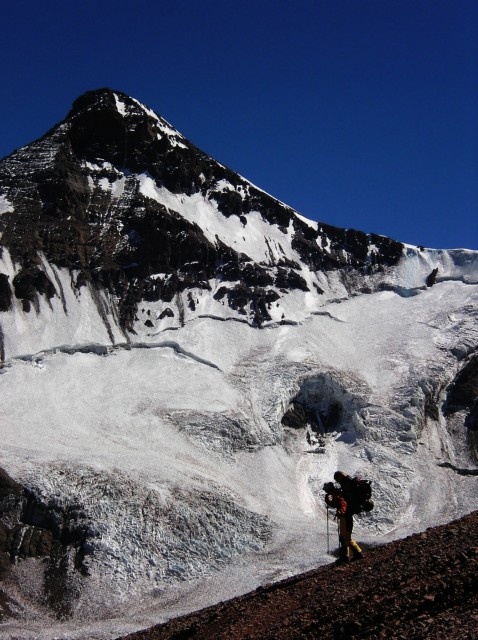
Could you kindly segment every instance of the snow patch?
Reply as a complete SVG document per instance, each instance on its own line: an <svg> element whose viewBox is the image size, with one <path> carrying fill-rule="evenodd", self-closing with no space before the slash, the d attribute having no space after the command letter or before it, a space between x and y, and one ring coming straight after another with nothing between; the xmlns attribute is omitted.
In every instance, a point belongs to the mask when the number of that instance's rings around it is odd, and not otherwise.
<svg viewBox="0 0 478 640"><path fill-rule="evenodd" d="M13 212L13 206L10 202L5 195L0 194L0 215L6 213Z"/></svg>
<svg viewBox="0 0 478 640"><path fill-rule="evenodd" d="M126 106L124 102L119 98L117 94L114 93L114 96L117 110L122 116L126 116L127 115Z"/></svg>
<svg viewBox="0 0 478 640"><path fill-rule="evenodd" d="M295 216L310 227L317 231L318 228L318 222L309 219L301 215L296 212L294 212Z"/></svg>

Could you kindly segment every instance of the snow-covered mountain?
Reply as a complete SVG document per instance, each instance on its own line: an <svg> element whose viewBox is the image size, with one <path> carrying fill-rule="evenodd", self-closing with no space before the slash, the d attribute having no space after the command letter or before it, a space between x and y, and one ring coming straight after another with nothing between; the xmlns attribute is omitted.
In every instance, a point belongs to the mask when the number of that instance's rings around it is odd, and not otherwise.
<svg viewBox="0 0 478 640"><path fill-rule="evenodd" d="M0 569L4 582L4 620L0 637L51 638L65 632L69 638L107 638L329 561L321 486L338 468L372 478L377 508L356 523L357 538L372 541L389 540L477 509L478 355L478 251L415 248L384 237L312 222L201 152L158 115L125 94L105 89L80 96L66 118L43 137L0 161L0 327L2 456L0 482Z"/></svg>

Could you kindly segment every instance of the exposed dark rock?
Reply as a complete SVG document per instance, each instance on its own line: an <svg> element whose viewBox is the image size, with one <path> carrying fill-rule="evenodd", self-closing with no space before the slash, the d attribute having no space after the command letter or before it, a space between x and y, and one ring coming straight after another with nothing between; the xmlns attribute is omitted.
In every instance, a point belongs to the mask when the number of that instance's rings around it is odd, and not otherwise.
<svg viewBox="0 0 478 640"><path fill-rule="evenodd" d="M8 510L8 506L11 500L14 499L22 494L22 489L21 485L12 479L4 469L0 468L0 513L3 513Z"/></svg>
<svg viewBox="0 0 478 640"><path fill-rule="evenodd" d="M165 308L161 314L160 314L158 319L160 320L166 317L174 317L174 313L168 306L166 309Z"/></svg>
<svg viewBox="0 0 478 640"><path fill-rule="evenodd" d="M465 409L468 413L465 423L470 430L476 431L478 427L478 354L474 353L458 374L452 384L449 386L444 407L444 415L449 415Z"/></svg>
<svg viewBox="0 0 478 640"><path fill-rule="evenodd" d="M432 287L436 282L436 280L438 272L438 268L434 268L431 272L426 279L426 286L428 287Z"/></svg>
<svg viewBox="0 0 478 640"><path fill-rule="evenodd" d="M275 301L279 299L279 295L273 290L266 290L258 288L250 289L243 284L239 284L234 287L230 288L224 286L219 289L213 297L217 300L221 300L226 299L230 307L242 315L246 315L249 309L252 318L253 324L260 327L266 321L272 320L267 308Z"/></svg>
<svg viewBox="0 0 478 640"><path fill-rule="evenodd" d="M12 300L12 294L7 275L0 273L0 312L6 311L11 308Z"/></svg>
<svg viewBox="0 0 478 640"><path fill-rule="evenodd" d="M278 266L276 278L274 283L277 288L282 289L296 289L304 291L310 291L305 280L299 273L293 269L286 269Z"/></svg>
<svg viewBox="0 0 478 640"><path fill-rule="evenodd" d="M449 462L438 463L439 467L449 468L456 472L457 474L465 476L478 476L478 469L473 469L457 467L457 466Z"/></svg>
<svg viewBox="0 0 478 640"><path fill-rule="evenodd" d="M439 375L433 376L433 368L431 365L430 370L430 376L420 381L419 384L424 396L424 413L423 411L424 419L428 418L437 421L439 418L442 400L442 395L443 387Z"/></svg>
<svg viewBox="0 0 478 640"><path fill-rule="evenodd" d="M188 307L193 311L195 311L196 307L196 303L194 300L191 292L189 292L188 295Z"/></svg>
<svg viewBox="0 0 478 640"><path fill-rule="evenodd" d="M474 404L472 408L465 421L465 426L472 431L478 431L478 398Z"/></svg>
<svg viewBox="0 0 478 640"><path fill-rule="evenodd" d="M228 190L224 192L218 192L212 191L209 197L217 202L219 210L227 217L234 215L241 217L247 222L247 218L243 217L243 201L241 195L237 192Z"/></svg>
<svg viewBox="0 0 478 640"><path fill-rule="evenodd" d="M250 306L253 314L253 325L256 326L261 327L263 323L271 320L272 319L269 313L272 303L279 299L279 296L277 292L273 290L262 290L258 289L251 292L251 302Z"/></svg>
<svg viewBox="0 0 478 640"><path fill-rule="evenodd" d="M56 293L55 287L48 277L45 272L35 268L31 269L23 269L14 277L13 282L15 296L19 299L32 303L36 301L38 294L44 295L50 300Z"/></svg>
<svg viewBox="0 0 478 640"><path fill-rule="evenodd" d="M84 562L87 540L90 535L91 527L80 507L76 504L68 507L61 506L51 499L46 502L32 491L13 480L4 470L0 468L0 580L7 578L12 565L28 558L36 558L41 561L45 572L43 588L45 601L60 619L70 614L78 583L73 574L87 575L87 569Z"/></svg>
<svg viewBox="0 0 478 640"><path fill-rule="evenodd" d="M286 427L297 429L305 428L307 425L307 418L306 413L304 407L300 404L296 402L292 402L290 408L286 412L282 418L281 423Z"/></svg>
<svg viewBox="0 0 478 640"><path fill-rule="evenodd" d="M298 265L287 259L277 260L270 249L271 265L258 264L220 241L211 242L199 227L140 191L139 176L146 177L175 194L200 194L214 202L225 217L238 216L244 226L250 211L258 212L264 220L284 233L294 231L292 245L306 265L315 270L350 269L369 274L396 263L401 256L403 245L387 238L320 224L316 230L295 215L291 209L251 185L237 174L216 162L185 139L163 120L126 95L106 89L88 92L76 100L67 118L39 140L15 152L0 162L0 187L13 205L13 210L3 214L0 220L1 237L19 271L12 284L26 311L38 306L38 294L49 299L58 292L40 267L40 252L54 266L70 269L76 288L88 286L109 291L118 302L119 319L123 328L132 331L140 300L169 302L179 293L192 288L209 289L211 278L231 282L235 293L225 297L226 303L244 315L246 306L253 310L251 320L257 327L268 320L267 306L271 300L271 294L258 293L258 289L275 286L281 293L292 289L309 290ZM11 304L11 290L4 278L0 283L0 310L7 310ZM121 196L114 195L112 187L120 179L122 186Z"/></svg>
<svg viewBox="0 0 478 640"><path fill-rule="evenodd" d="M1 369L4 365L5 359L5 348L3 331L1 325L0 326L0 367Z"/></svg>
<svg viewBox="0 0 478 640"><path fill-rule="evenodd" d="M218 267L217 273L223 280L232 282L239 281L248 287L261 286L267 286L273 284L273 279L264 268L258 265L248 262L240 256L233 256L231 260L223 263Z"/></svg>
<svg viewBox="0 0 478 640"><path fill-rule="evenodd" d="M320 223L317 232L304 222L298 219L294 219L294 227L296 232L292 244L293 248L298 252L305 264L316 270L331 270L341 268L352 268L357 269L363 273L372 273L376 271L383 265L393 265L397 263L401 256L403 248L402 244L387 238L373 234L368 235L362 232L351 229L342 229ZM371 245L377 248L375 252L370 251Z"/></svg>

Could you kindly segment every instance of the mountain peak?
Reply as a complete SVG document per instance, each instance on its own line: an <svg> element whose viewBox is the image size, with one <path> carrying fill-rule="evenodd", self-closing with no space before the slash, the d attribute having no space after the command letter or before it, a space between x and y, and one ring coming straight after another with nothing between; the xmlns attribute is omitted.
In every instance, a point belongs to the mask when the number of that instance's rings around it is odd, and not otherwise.
<svg viewBox="0 0 478 640"><path fill-rule="evenodd" d="M397 275L391 271L404 255L404 245L388 238L305 220L293 210L201 151L155 112L127 94L107 87L86 92L76 99L66 119L39 140L21 149L0 163L0 196L4 213L0 221L3 244L15 266L4 282L3 306L9 311L19 299L25 314L38 305L38 296L60 296L51 276L38 266L44 260L55 267L70 270L75 292L89 285L95 293L106 291L116 303L112 315L117 319L120 338L176 327L200 312L233 318L259 327L269 323L301 321L310 305L320 307L325 300L375 291L379 288L397 289ZM425 286L425 279L438 264L425 261L412 287ZM152 305L155 321L143 322L137 313L144 301ZM119 338L108 327L108 335L113 343Z"/></svg>
<svg viewBox="0 0 478 640"><path fill-rule="evenodd" d="M65 121L69 128L69 137L73 145L73 149L77 155L91 161L97 156L116 165L123 166L134 171L144 170L152 158L171 148L181 146L186 147L184 137L155 112L124 93L106 88L86 92L74 101L72 108Z"/></svg>
<svg viewBox="0 0 478 640"><path fill-rule="evenodd" d="M123 92L109 88L99 88L101 89L90 90L78 97L73 103L72 108L67 117L67 119L71 118L88 111L105 111L113 113L117 113L122 116L150 117L154 120L163 121L161 117L153 111L135 99Z"/></svg>
<svg viewBox="0 0 478 640"><path fill-rule="evenodd" d="M97 108L107 108L115 105L115 95L122 100L132 100L128 95L110 88L105 87L87 91L74 100L72 107L72 109L68 115L68 117L86 109Z"/></svg>

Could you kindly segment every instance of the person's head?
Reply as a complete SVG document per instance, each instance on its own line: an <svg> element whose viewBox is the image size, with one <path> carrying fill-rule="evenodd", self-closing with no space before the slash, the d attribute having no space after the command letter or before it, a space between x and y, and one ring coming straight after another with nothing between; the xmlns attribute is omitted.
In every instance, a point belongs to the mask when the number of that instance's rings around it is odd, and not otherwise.
<svg viewBox="0 0 478 640"><path fill-rule="evenodd" d="M336 471L334 475L334 479L335 481L341 483L346 477L347 479L347 474L341 471Z"/></svg>

